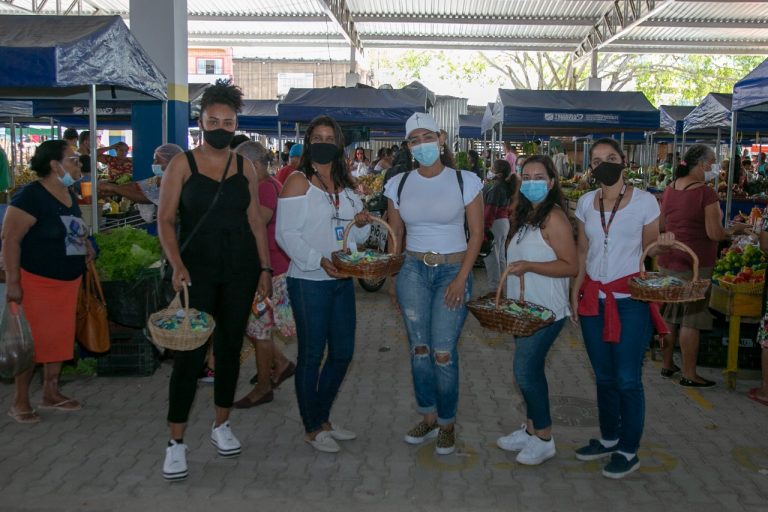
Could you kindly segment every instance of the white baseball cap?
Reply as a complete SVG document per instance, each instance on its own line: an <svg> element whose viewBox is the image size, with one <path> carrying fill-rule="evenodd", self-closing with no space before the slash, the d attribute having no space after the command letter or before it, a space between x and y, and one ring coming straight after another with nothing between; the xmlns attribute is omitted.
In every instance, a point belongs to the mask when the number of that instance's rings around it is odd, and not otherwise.
<svg viewBox="0 0 768 512"><path fill-rule="evenodd" d="M406 139L410 136L412 132L418 129L425 129L434 132L439 132L440 130L431 114L416 112L407 120L405 127Z"/></svg>

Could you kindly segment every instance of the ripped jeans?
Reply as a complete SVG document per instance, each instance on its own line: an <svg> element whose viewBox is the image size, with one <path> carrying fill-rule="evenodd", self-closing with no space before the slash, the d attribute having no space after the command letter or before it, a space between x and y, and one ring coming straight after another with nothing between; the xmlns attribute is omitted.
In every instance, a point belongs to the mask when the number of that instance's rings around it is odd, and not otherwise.
<svg viewBox="0 0 768 512"><path fill-rule="evenodd" d="M422 414L437 413L438 424L447 425L455 422L459 390L459 361L457 343L467 315L467 308L463 305L455 310L448 309L443 300L447 287L459 272L461 264L447 264L431 267L407 254L396 283L398 300L409 339L412 373L418 412ZM464 296L465 302L470 299L472 284L471 273L466 282Z"/></svg>

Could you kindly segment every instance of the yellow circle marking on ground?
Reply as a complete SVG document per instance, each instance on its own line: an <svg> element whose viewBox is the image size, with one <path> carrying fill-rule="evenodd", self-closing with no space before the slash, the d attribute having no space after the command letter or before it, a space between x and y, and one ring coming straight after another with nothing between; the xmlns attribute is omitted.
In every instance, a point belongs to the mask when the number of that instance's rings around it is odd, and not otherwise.
<svg viewBox="0 0 768 512"><path fill-rule="evenodd" d="M469 445L462 443L457 443L457 449L453 454L445 456L440 456L435 453L435 442L421 446L417 451L417 463L423 467L440 471L459 471L468 469L474 466L480 461L476 451L472 449Z"/></svg>
<svg viewBox="0 0 768 512"><path fill-rule="evenodd" d="M739 446L732 448L732 456L738 464L750 471L759 472L768 468L768 449L762 447L758 448L754 447ZM757 464L754 459L759 456L765 464Z"/></svg>

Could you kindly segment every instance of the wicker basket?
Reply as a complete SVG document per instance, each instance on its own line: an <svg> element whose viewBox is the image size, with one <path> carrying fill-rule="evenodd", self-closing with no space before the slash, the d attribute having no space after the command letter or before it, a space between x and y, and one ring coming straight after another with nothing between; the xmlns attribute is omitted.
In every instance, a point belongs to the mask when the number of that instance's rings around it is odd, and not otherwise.
<svg viewBox="0 0 768 512"><path fill-rule="evenodd" d="M717 280L718 284L721 287L734 293L749 295L762 295L766 282L756 282L734 283L721 280Z"/></svg>
<svg viewBox="0 0 768 512"><path fill-rule="evenodd" d="M469 301L466 306L484 328L497 332L509 333L519 337L526 337L554 322L556 315L552 311L545 307L525 301L524 294L525 287L524 282L524 277L520 275L520 299L516 300L501 297L504 284L511 268L508 267L501 277L499 286L497 290L495 299L480 298ZM504 310L503 307L510 304L515 304L525 310L525 315L516 315ZM549 316L546 320L528 311L533 310L544 312L549 312Z"/></svg>
<svg viewBox="0 0 768 512"><path fill-rule="evenodd" d="M203 331L196 331L192 329L190 318L199 311L189 308L188 286L185 282L183 288L184 305L181 300L181 292L177 292L176 296L166 308L150 315L147 326L153 342L158 346L177 351L189 351L197 349L205 343L211 335L215 327L215 321L209 313L201 312L205 316L210 327ZM155 322L177 317L177 312L183 308L184 316L177 329L165 329L158 326Z"/></svg>
<svg viewBox="0 0 768 512"><path fill-rule="evenodd" d="M649 250L659 243L654 241L646 247L640 259L640 275L630 279L628 285L632 298L637 300L662 303L671 303L692 302L705 299L706 293L711 281L699 279L699 260L695 253L686 245L679 241L674 241L675 247L688 253L693 261L692 269L693 273L692 280L680 285L671 285L664 287L647 287L642 284L643 280L663 278L665 274L657 272L646 272L643 267L643 263L648 254Z"/></svg>
<svg viewBox="0 0 768 512"><path fill-rule="evenodd" d="M378 280L398 272L403 264L404 256L399 250L397 240L390 226L384 221L377 217L371 217L371 222L378 223L382 225L388 232L388 238L391 242L391 252L386 259L370 262L352 262L343 260L340 255L345 253L349 254L350 252L347 246L348 235L355 222L350 222L346 227L343 234L343 241L342 250L332 253L332 262L338 271L342 274L349 277L366 279L371 280Z"/></svg>

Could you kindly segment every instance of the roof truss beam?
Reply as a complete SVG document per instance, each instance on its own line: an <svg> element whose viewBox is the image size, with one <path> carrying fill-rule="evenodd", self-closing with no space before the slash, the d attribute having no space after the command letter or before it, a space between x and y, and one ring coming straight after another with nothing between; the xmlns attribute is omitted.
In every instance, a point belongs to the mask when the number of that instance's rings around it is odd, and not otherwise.
<svg viewBox="0 0 768 512"><path fill-rule="evenodd" d="M345 0L317 0L320 7L337 26L351 47L362 53L363 47L350 11Z"/></svg>
<svg viewBox="0 0 768 512"><path fill-rule="evenodd" d="M614 41L626 35L630 30L648 20L673 4L677 0L614 0L613 4L609 10L600 18L587 35L579 44L573 53L575 62L589 57L592 52L604 48Z"/></svg>

